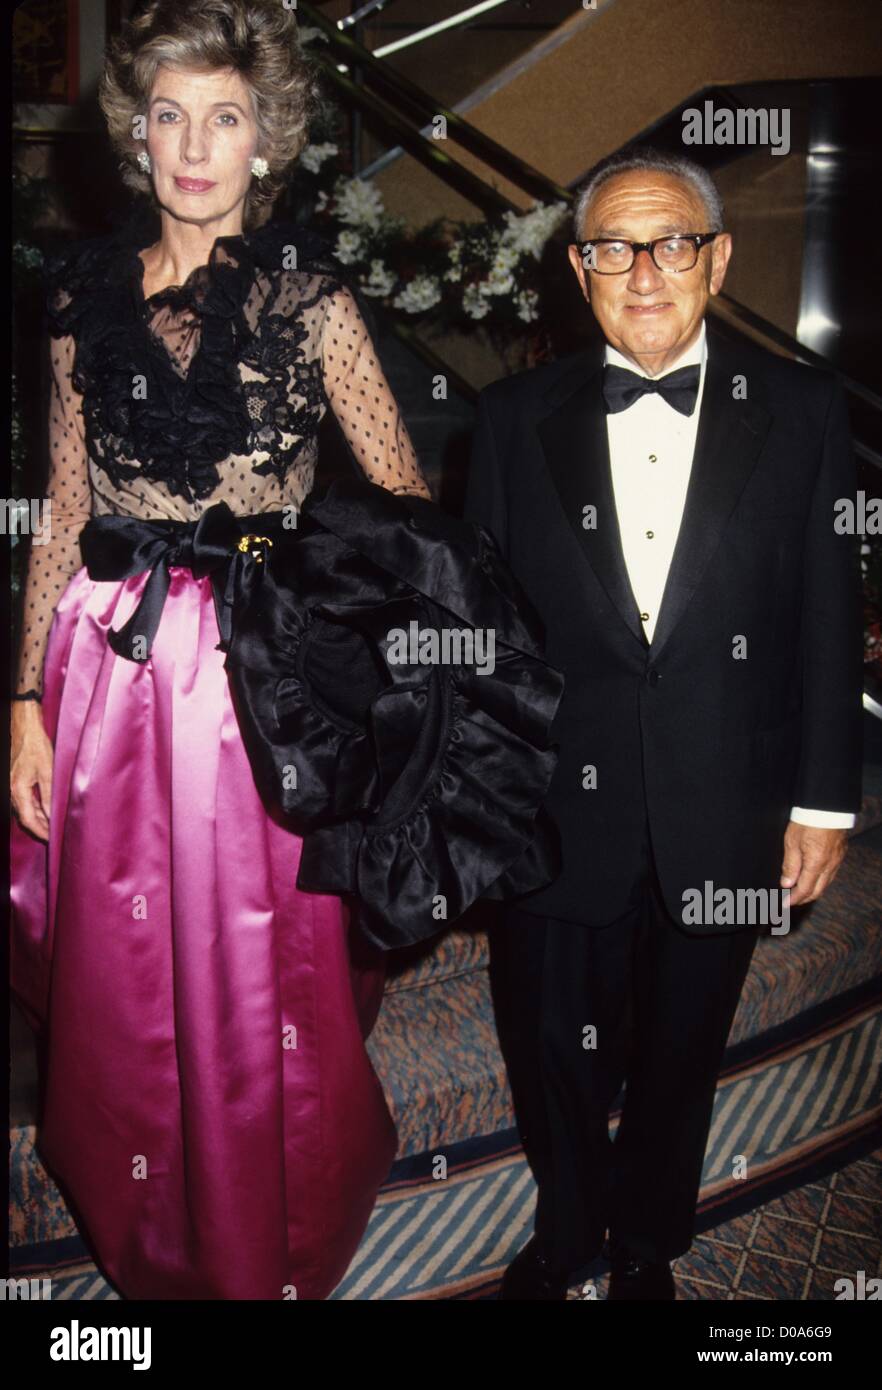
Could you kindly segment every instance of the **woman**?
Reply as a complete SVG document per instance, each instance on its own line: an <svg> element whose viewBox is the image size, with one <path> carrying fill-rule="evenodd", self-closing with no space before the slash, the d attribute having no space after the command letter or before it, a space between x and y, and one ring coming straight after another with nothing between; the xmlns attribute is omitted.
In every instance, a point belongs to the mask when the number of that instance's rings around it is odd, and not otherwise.
<svg viewBox="0 0 882 1390"><path fill-rule="evenodd" d="M354 966L349 952L347 911L339 898L295 889L301 841L267 813L257 792L230 697L209 578L175 565L149 662L121 661L107 643L138 605L147 575L97 583L79 561L78 534L91 515L191 522L220 500L239 516L299 507L313 484L318 423L330 403L367 478L395 492L430 495L352 293L310 252L300 228L257 227L304 143L314 92L289 10L270 0L154 0L109 54L101 103L130 185L154 196L162 224L158 240L122 235L77 245L53 265L51 299L51 541L32 551L13 724L14 899L13 987L47 1044L40 1146L110 1278L128 1298L325 1299L346 1270L395 1153L396 1132L363 1044L380 1004L382 968Z"/></svg>

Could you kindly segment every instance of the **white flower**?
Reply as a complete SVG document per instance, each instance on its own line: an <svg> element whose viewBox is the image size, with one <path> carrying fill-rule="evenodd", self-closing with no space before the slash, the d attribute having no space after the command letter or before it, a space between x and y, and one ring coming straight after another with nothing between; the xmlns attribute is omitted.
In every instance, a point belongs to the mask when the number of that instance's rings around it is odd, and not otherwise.
<svg viewBox="0 0 882 1390"><path fill-rule="evenodd" d="M465 290L463 296L463 307L466 313L473 319L480 319L490 312L490 307L485 296L478 286L470 285Z"/></svg>
<svg viewBox="0 0 882 1390"><path fill-rule="evenodd" d="M501 243L494 257L493 268L503 273L508 271L514 267L520 258L518 251L511 246Z"/></svg>
<svg viewBox="0 0 882 1390"><path fill-rule="evenodd" d="M494 265L489 274L481 284L481 293L485 295L502 294L508 293L514 286L514 278L509 271L500 270Z"/></svg>
<svg viewBox="0 0 882 1390"><path fill-rule="evenodd" d="M375 185L356 178L350 179L341 176L335 186L336 208L337 217L344 223L374 227L379 225L383 210L383 201L380 191Z"/></svg>
<svg viewBox="0 0 882 1390"><path fill-rule="evenodd" d="M441 299L441 291L439 282L435 276L418 275L406 285L392 301L394 306L403 309L407 312L414 313L430 308Z"/></svg>
<svg viewBox="0 0 882 1390"><path fill-rule="evenodd" d="M461 262L461 255L462 249L459 243L455 243L449 248L448 257L451 264L449 269L444 273L443 278L448 281L457 281L461 280L463 272Z"/></svg>
<svg viewBox="0 0 882 1390"><path fill-rule="evenodd" d="M545 244L560 223L568 214L567 204L561 201L550 205L538 204L524 215L508 211L504 214L505 228L501 235L501 241L518 255L530 253L538 260Z"/></svg>
<svg viewBox="0 0 882 1390"><path fill-rule="evenodd" d="M358 259L362 246L362 239L358 232L345 230L339 234L334 254L344 264L351 264Z"/></svg>
<svg viewBox="0 0 882 1390"><path fill-rule="evenodd" d="M322 211L328 204L329 199L327 193L323 190L319 192L319 193L316 199L315 209L316 213Z"/></svg>
<svg viewBox="0 0 882 1390"><path fill-rule="evenodd" d="M361 285L365 294L369 296L385 296L393 289L396 279L395 274L386 268L381 259L372 259L370 273L367 279L362 278Z"/></svg>
<svg viewBox="0 0 882 1390"><path fill-rule="evenodd" d="M539 299L537 292L532 290L524 290L517 295L515 301L517 308L518 317L527 323L539 317L535 309Z"/></svg>
<svg viewBox="0 0 882 1390"><path fill-rule="evenodd" d="M322 163L329 157L338 153L338 146L332 143L327 142L319 145L309 144L303 149L299 157L300 162L310 173L317 173Z"/></svg>

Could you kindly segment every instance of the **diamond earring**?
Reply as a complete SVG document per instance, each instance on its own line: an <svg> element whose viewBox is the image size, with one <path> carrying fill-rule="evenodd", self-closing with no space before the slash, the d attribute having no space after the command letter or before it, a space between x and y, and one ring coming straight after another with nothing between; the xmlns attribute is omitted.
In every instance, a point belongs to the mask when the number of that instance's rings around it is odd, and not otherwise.
<svg viewBox="0 0 882 1390"><path fill-rule="evenodd" d="M137 159L137 163L140 170L145 173L149 173L151 170L151 162L149 154L143 150L138 153Z"/></svg>
<svg viewBox="0 0 882 1390"><path fill-rule="evenodd" d="M257 157L251 160L251 167L253 175L259 179L263 179L269 172L269 166L265 158Z"/></svg>

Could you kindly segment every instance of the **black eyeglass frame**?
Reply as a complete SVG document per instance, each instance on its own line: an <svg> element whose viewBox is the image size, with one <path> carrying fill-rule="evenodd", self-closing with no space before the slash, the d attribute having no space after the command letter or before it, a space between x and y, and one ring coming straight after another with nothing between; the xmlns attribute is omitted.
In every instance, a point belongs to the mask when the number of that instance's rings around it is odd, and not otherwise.
<svg viewBox="0 0 882 1390"><path fill-rule="evenodd" d="M676 274L693 269L698 262L700 252L704 245L711 243L722 232L712 232L699 234L668 234L646 242L632 242L620 237L597 238L584 241L578 245L583 264L586 248L606 244L618 244L630 246L632 250L632 261L629 266L617 271L602 271L591 265L584 267L599 275L614 275L627 273L632 269L640 252L645 250L649 253L654 265L664 274ZM655 247L659 244L672 240L688 241L694 245L696 258L692 266L677 270L660 266L655 257Z"/></svg>

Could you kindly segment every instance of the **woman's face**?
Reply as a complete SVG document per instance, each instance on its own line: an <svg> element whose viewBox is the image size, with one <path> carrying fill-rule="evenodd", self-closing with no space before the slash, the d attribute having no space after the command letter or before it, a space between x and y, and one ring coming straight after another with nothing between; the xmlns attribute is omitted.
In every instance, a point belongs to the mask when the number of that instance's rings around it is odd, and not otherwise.
<svg viewBox="0 0 882 1390"><path fill-rule="evenodd" d="M146 145L151 161L151 177L159 204L176 218L202 225L225 217L242 206L252 180L251 160L258 153L258 129L250 90L241 75L232 71L194 71L159 67L148 107Z"/></svg>

